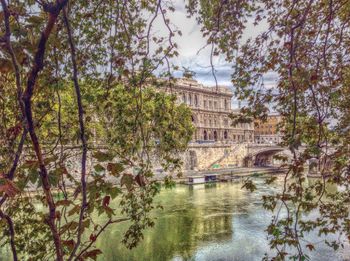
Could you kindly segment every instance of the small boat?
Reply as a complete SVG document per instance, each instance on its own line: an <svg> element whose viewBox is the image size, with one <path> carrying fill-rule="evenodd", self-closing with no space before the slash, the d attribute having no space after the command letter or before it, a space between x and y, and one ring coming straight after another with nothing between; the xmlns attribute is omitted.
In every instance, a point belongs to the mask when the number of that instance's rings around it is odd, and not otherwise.
<svg viewBox="0 0 350 261"><path fill-rule="evenodd" d="M188 178L188 182L186 182L187 185L202 184L206 183L205 177L203 176L197 175L199 176L189 176Z"/></svg>

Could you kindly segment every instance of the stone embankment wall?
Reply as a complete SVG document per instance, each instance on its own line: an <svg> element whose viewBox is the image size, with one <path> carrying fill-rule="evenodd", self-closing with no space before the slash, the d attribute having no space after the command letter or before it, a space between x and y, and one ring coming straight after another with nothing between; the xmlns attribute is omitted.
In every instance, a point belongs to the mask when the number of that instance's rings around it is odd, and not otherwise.
<svg viewBox="0 0 350 261"><path fill-rule="evenodd" d="M241 144L191 144L186 152L183 156L184 166L184 170L202 170L214 168L221 168L238 166L239 167L243 166L243 160L247 153L247 144L243 143Z"/></svg>

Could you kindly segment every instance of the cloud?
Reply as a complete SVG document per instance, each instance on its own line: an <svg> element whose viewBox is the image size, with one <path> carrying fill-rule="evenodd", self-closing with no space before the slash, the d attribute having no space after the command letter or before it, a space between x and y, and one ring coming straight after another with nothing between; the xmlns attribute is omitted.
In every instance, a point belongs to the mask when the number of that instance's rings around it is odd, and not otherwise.
<svg viewBox="0 0 350 261"><path fill-rule="evenodd" d="M184 67L194 71L196 74L195 78L201 83L205 85L211 86L215 85L215 80L212 74L212 69L210 65L210 57L211 47L202 48L207 44L207 39L203 37L198 24L194 17L188 18L186 12L184 0L174 0L173 4L175 8L175 12L171 13L167 13L171 22L173 27L179 28L182 32L182 36L175 36L175 41L178 45L179 56L170 61L181 69ZM219 85L224 85L233 88L231 81L232 67L233 64L230 64L225 61L224 57L220 56L221 57L214 57L213 62L217 79ZM258 26L253 26L253 18L248 19L247 27L242 38L242 42L244 42L248 39L256 36L267 29L267 23L264 22ZM264 83L267 88L271 88L275 87L278 76L276 73L272 72L264 75ZM163 25L161 19L156 22L156 28L158 25L158 33L165 35L168 34L167 28ZM181 70L174 73L176 77L182 76Z"/></svg>

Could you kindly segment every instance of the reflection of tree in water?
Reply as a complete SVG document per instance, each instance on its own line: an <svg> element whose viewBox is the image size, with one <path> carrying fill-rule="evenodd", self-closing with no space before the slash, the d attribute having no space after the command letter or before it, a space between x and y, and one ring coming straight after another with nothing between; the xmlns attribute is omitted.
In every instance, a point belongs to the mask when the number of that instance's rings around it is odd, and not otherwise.
<svg viewBox="0 0 350 261"><path fill-rule="evenodd" d="M120 244L119 244L122 233L126 226L113 227L104 237L100 245L104 251L104 258L107 260L151 260L158 261L170 260L177 256L182 258L182 260L191 260L199 246L204 245L210 242L221 242L230 240L232 235L232 213L233 209L232 202L235 198L231 191L226 197L221 190L219 195L215 192L221 189L214 186L199 187L191 191L188 187L184 187L175 191L168 191L160 195L161 202L165 209L157 213L159 217L156 221L155 227L146 231L144 239L137 248L130 251Z"/></svg>
<svg viewBox="0 0 350 261"><path fill-rule="evenodd" d="M273 194L281 187L281 183L266 185L263 178L256 178L255 181L260 190L255 193L249 193L241 189L242 184L224 183L205 185L197 185L192 187L178 186L173 190L163 190L157 199L165 208L155 212L156 219L155 227L146 231L144 239L137 248L130 251L120 244L122 235L128 224L123 224L112 227L98 244L104 253L104 260L133 261L144 260L161 261L172 260L177 256L181 260L192 260L201 249L214 245L227 245L236 254L240 252L251 257L261 257L265 251L265 238L262 234L258 246L251 248L252 244L257 243L254 233L263 233L269 213L262 212L262 206L261 195L266 194ZM336 192L336 186L327 183L327 192ZM309 186L317 180L309 179ZM237 240L242 242L238 245L233 242ZM228 254L223 253L223 257ZM233 252L229 252L231 256Z"/></svg>

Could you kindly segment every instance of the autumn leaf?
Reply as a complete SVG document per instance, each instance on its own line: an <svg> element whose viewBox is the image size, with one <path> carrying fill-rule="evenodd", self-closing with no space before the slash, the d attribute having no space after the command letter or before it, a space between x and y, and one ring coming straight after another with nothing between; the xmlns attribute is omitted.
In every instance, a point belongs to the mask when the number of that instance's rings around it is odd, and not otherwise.
<svg viewBox="0 0 350 261"><path fill-rule="evenodd" d="M147 184L146 179L147 178L143 177L145 176L139 173L140 174L136 175L135 180L137 184L141 187L143 187Z"/></svg>
<svg viewBox="0 0 350 261"><path fill-rule="evenodd" d="M90 259L96 260L98 255L102 254L102 251L98 249L94 249L94 250L89 251L83 254L82 257L84 259L85 259L92 258Z"/></svg>
<svg viewBox="0 0 350 261"><path fill-rule="evenodd" d="M123 164L119 163L108 163L107 168L107 169L111 174L112 175L116 177L118 177L120 174L124 169L124 168Z"/></svg>
<svg viewBox="0 0 350 261"><path fill-rule="evenodd" d="M109 205L110 201L110 196L105 196L103 199L102 205L105 207L107 207Z"/></svg>
<svg viewBox="0 0 350 261"><path fill-rule="evenodd" d="M13 197L21 191L15 186L15 185L12 181L5 179L5 181L3 185L0 185L0 193L5 193L7 196L12 197Z"/></svg>
<svg viewBox="0 0 350 261"><path fill-rule="evenodd" d="M315 249L314 245L310 244L307 244L306 247L311 251L313 251Z"/></svg>
<svg viewBox="0 0 350 261"><path fill-rule="evenodd" d="M73 202L70 200L60 200L56 202L56 206L68 206Z"/></svg>
<svg viewBox="0 0 350 261"><path fill-rule="evenodd" d="M72 251L75 245L75 243L73 239L69 240L64 240L63 239L62 244L67 247L70 251Z"/></svg>
<svg viewBox="0 0 350 261"><path fill-rule="evenodd" d="M95 236L97 235L91 234L89 238L91 242L92 242L96 241L97 237Z"/></svg>

